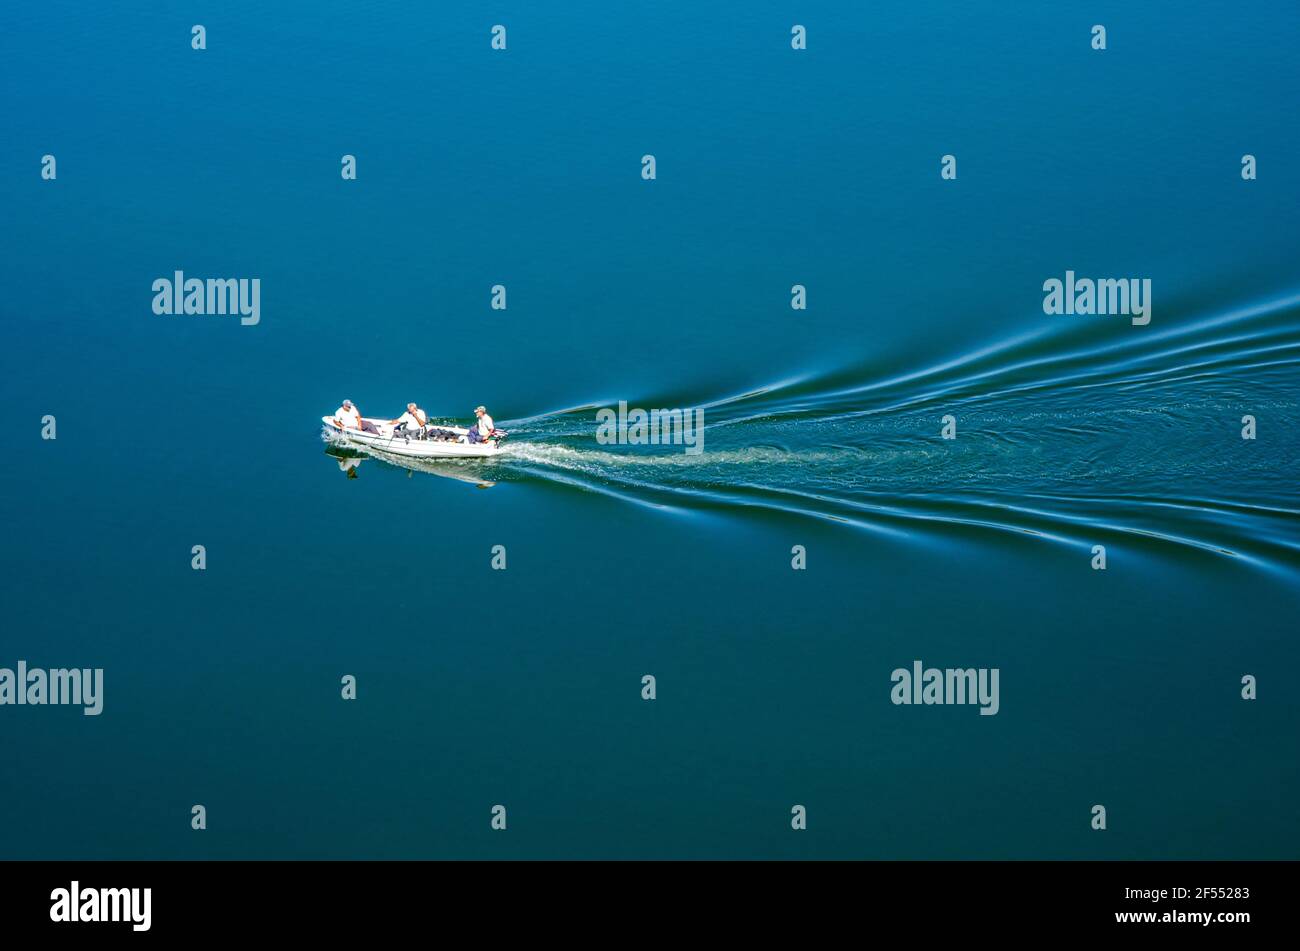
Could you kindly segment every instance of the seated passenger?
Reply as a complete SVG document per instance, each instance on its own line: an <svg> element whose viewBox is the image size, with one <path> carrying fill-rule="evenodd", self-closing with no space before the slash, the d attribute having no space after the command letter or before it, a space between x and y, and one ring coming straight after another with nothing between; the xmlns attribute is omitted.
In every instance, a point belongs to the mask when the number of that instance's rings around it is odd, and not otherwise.
<svg viewBox="0 0 1300 951"><path fill-rule="evenodd" d="M374 434L379 434L379 429L373 422L361 416L357 407L349 400L345 399L342 405L336 412L334 419L341 429L351 428Z"/></svg>
<svg viewBox="0 0 1300 951"><path fill-rule="evenodd" d="M349 399L345 399L334 415L334 422L342 429L361 429L361 417L359 412Z"/></svg>
<svg viewBox="0 0 1300 951"><path fill-rule="evenodd" d="M397 432L407 436L421 435L428 422L427 414L413 402L407 404L406 412L396 419L392 420Z"/></svg>

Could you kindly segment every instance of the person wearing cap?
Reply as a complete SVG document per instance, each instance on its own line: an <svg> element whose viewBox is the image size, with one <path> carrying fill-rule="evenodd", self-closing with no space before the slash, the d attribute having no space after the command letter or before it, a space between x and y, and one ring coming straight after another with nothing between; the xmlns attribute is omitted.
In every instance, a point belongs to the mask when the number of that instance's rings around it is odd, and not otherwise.
<svg viewBox="0 0 1300 951"><path fill-rule="evenodd" d="M352 428L371 433L378 434L380 429L372 422L362 417L358 410L350 399L345 399L340 407L336 411L334 418L335 423L342 429Z"/></svg>
<svg viewBox="0 0 1300 951"><path fill-rule="evenodd" d="M467 438L469 443L479 443L486 442L494 429L494 422L487 412L484 406L480 405L474 411L477 418L477 423L469 429Z"/></svg>
<svg viewBox="0 0 1300 951"><path fill-rule="evenodd" d="M413 402L407 404L406 412L396 419L390 421L400 431L408 435L421 434L428 422L427 414Z"/></svg>
<svg viewBox="0 0 1300 951"><path fill-rule="evenodd" d="M350 399L345 399L334 415L334 422L342 429L350 428L361 429L361 415Z"/></svg>

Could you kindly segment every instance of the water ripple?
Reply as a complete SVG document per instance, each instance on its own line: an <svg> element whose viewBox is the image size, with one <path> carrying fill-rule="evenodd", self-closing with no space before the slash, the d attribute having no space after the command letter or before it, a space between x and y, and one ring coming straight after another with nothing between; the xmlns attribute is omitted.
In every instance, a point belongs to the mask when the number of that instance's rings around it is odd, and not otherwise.
<svg viewBox="0 0 1300 951"><path fill-rule="evenodd" d="M598 402L509 422L513 444L491 465L494 480L539 479L674 511L715 510L813 517L897 537L922 539L972 533L989 541L1004 536L1079 547L1113 543L1141 548L1156 556L1207 555L1294 576L1300 573L1300 496L1295 485L1300 453L1300 294L1211 315L1162 313L1162 327L1136 328L1076 317L918 369L901 372L870 361L790 376L739 393L696 400L705 409L705 452L694 456L669 446L601 446L594 437ZM664 393L632 402L646 408L684 406L682 397ZM941 416L957 417L957 439L940 438ZM1258 439L1240 438L1244 415L1257 418Z"/></svg>

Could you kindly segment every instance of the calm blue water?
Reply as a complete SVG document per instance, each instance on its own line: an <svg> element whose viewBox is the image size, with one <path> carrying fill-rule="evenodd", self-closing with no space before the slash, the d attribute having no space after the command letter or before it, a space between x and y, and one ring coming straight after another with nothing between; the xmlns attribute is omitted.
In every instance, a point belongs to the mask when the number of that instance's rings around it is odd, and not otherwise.
<svg viewBox="0 0 1300 951"><path fill-rule="evenodd" d="M0 706L0 857L377 857L1296 858L1300 851L1296 616L1300 603L1300 260L1296 235L1300 14L1292 3L1236 4L878 4L792 11L788 4L347 4L331 0L292 11L256 4L40 4L0 14L0 267L4 400L15 442L0 482L4 536L0 665L104 667L104 710ZM413 466L330 455L318 421L346 396L371 415L396 416L408 400L463 423L481 401L510 432L509 452L488 462ZM261 323L153 314L151 282L180 268L190 276L261 278ZM595 410L622 400L641 407L705 407L705 451L597 444ZM1001 710L890 704L891 671L914 662L1001 670ZM1152 279L1153 321L1043 314L1043 280L1078 275ZM508 51L488 48L492 24L508 26ZM793 22L808 26L808 50L789 49ZM808 831L790 830L791 805L808 806ZM1088 48L1092 23L1108 26L1106 51ZM939 179L940 155L957 156L957 180ZM1242 154L1258 156L1258 181L1239 176ZM341 155L357 155L358 180L340 179ZM488 308L495 283L508 286L508 310ZM342 675L357 676L359 699L339 699ZM496 803L509 809L506 833L488 827ZM1109 810L1105 833L1088 828L1095 803ZM208 829L190 830L192 804L207 806ZM189 48L193 23L207 26L207 50ZM808 287L807 311L789 307L794 283ZM657 676L658 699L640 699L642 675ZM208 569L190 570L194 544L207 546ZM1240 699L1245 674L1258 677L1259 699ZM40 179L42 155L57 157L57 180ZM644 153L656 155L658 179L640 179ZM807 570L791 571L791 546L807 548ZM57 440L39 438L44 415L57 416ZM496 544L507 546L508 570L489 568Z"/></svg>

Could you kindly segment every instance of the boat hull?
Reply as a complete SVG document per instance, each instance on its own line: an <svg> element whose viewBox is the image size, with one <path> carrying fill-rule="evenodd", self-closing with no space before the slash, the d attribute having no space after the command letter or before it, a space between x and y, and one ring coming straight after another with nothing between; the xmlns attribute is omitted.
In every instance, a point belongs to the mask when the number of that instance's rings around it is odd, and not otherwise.
<svg viewBox="0 0 1300 951"><path fill-rule="evenodd" d="M394 427L387 421L369 419L381 432L377 434L349 428L345 430L336 425L332 417L322 417L322 422L332 441L362 449L369 449L389 455L417 458L485 458L497 455L501 450L495 443L473 443L411 438L394 433ZM466 435L467 429L440 426L436 428L450 431L462 438Z"/></svg>

